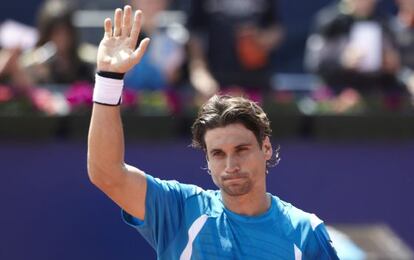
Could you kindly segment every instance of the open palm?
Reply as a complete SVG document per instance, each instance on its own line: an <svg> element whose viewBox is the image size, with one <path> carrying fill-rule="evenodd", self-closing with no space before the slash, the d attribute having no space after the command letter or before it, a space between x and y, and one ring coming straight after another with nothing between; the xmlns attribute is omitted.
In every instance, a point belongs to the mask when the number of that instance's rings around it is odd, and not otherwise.
<svg viewBox="0 0 414 260"><path fill-rule="evenodd" d="M131 22L132 10L130 6L125 6L123 12L120 8L115 10L114 19L114 27L112 31L112 24L111 19L107 18L104 24L105 34L99 46L97 61L97 70L102 71L121 73L125 73L140 61L149 43L149 39L145 37L140 43L137 49L136 46L141 26L142 11L136 11L132 23Z"/></svg>

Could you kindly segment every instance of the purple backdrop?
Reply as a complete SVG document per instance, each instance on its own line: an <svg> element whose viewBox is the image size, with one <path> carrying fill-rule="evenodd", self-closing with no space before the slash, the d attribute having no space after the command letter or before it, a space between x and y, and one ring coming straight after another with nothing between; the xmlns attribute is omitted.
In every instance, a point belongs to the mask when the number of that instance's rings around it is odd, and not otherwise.
<svg viewBox="0 0 414 260"><path fill-rule="evenodd" d="M154 252L136 232L121 222L119 208L88 182L86 170L86 143L57 141L48 143L1 141L0 146L0 211L0 259L139 259L151 259L155 257ZM414 197L414 141L386 142L351 142L281 141L282 162L271 171L268 178L269 191L305 210L317 213L327 224L381 222L389 224L405 241L414 247L414 209L412 201ZM198 184L205 188L214 188L210 178L202 168L205 164L203 154L188 147L189 141L177 140L168 142L129 142L127 146L126 161L141 168L154 176Z"/></svg>

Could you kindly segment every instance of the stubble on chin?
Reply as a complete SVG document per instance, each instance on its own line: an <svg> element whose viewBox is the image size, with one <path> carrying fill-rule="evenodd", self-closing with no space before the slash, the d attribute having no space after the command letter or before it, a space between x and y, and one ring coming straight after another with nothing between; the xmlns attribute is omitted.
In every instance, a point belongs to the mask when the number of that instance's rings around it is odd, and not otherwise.
<svg viewBox="0 0 414 260"><path fill-rule="evenodd" d="M222 191L226 194L232 197L245 195L246 194L250 192L252 187L252 184L250 180L247 179L240 183L224 184L223 184L221 188Z"/></svg>

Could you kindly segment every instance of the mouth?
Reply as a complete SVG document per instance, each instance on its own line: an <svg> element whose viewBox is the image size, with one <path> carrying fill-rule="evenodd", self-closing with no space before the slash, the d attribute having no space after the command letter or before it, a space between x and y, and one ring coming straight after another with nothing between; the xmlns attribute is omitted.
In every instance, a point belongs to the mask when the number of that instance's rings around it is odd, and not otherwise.
<svg viewBox="0 0 414 260"><path fill-rule="evenodd" d="M233 175L228 175L223 177L223 181L230 181L244 179L246 178L246 174L231 174Z"/></svg>

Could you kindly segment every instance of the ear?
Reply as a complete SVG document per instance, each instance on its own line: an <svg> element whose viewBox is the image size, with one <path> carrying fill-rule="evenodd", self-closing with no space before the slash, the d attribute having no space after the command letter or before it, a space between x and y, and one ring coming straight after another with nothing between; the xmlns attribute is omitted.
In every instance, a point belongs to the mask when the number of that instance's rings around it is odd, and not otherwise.
<svg viewBox="0 0 414 260"><path fill-rule="evenodd" d="M263 141L262 148L262 149L265 155L265 158L266 160L270 160L272 158L273 152L272 145L268 136L267 135Z"/></svg>
<svg viewBox="0 0 414 260"><path fill-rule="evenodd" d="M205 158L207 163L207 167L210 168L209 164L210 162L209 163L209 158L207 153L205 153Z"/></svg>

